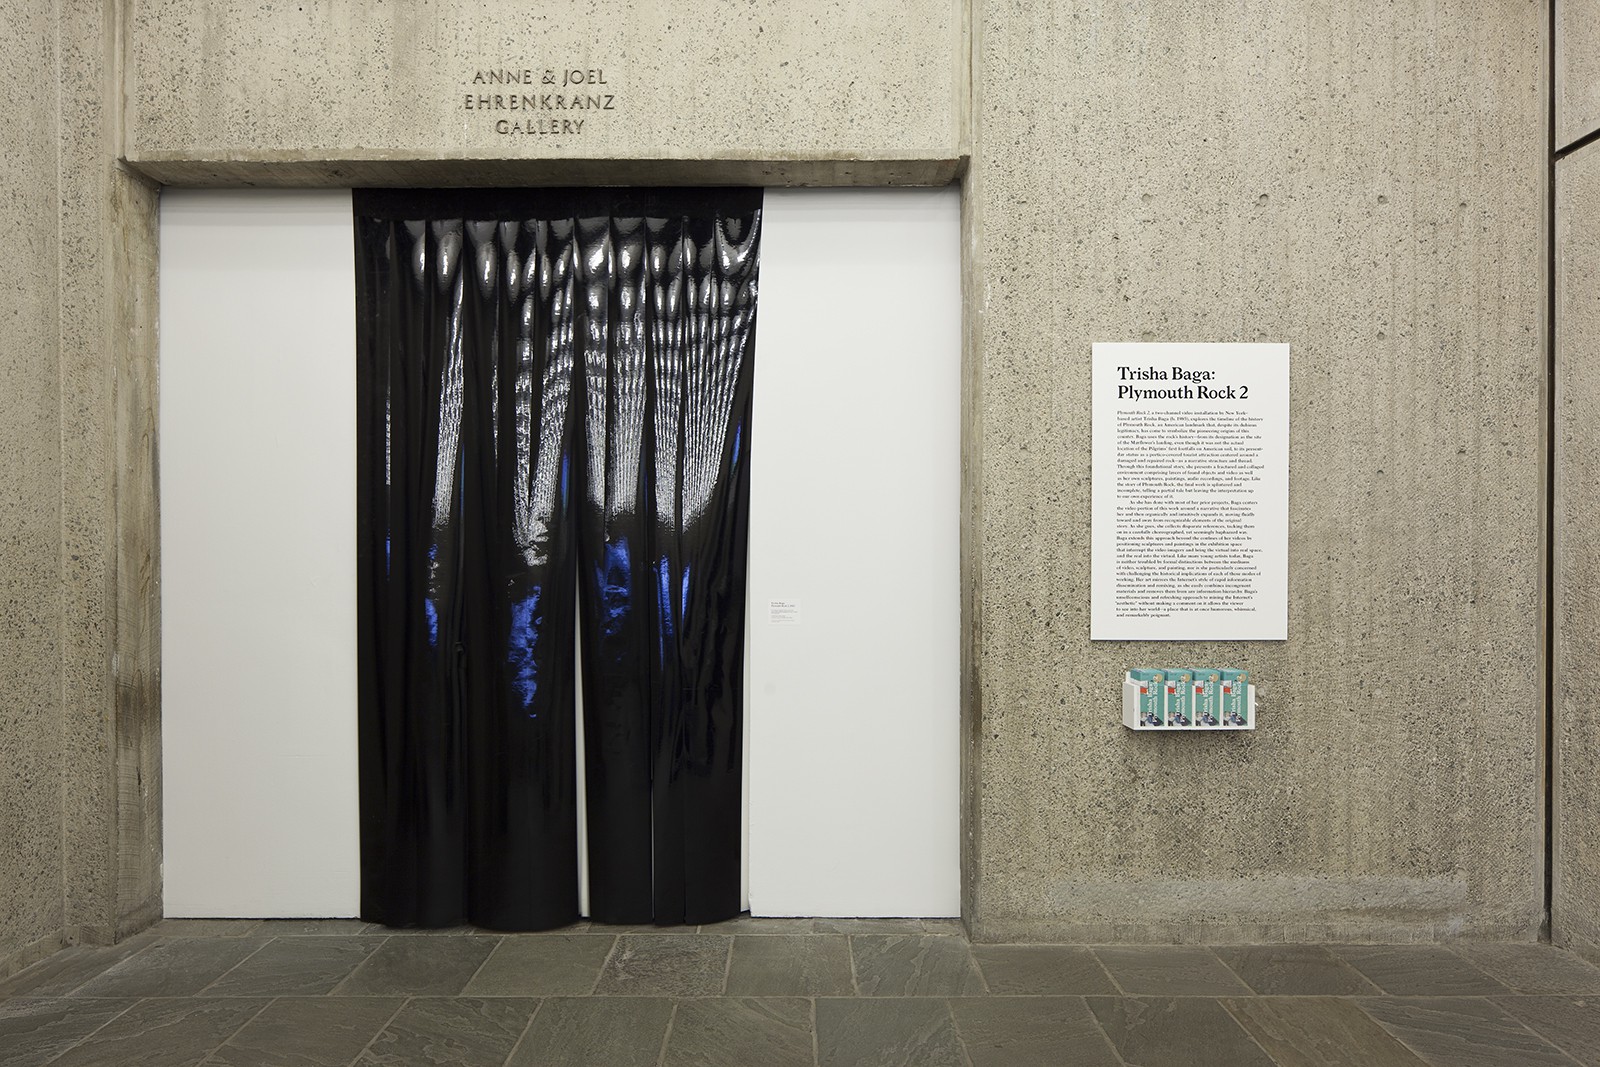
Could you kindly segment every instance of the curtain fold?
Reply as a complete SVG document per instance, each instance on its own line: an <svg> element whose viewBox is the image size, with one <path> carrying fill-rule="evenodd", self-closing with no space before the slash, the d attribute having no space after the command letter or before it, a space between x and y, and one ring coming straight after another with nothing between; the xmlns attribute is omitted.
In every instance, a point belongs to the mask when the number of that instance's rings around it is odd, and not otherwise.
<svg viewBox="0 0 1600 1067"><path fill-rule="evenodd" d="M743 645L750 397L759 253L760 190L357 191L362 916L394 926L439 926L467 922L506 930L557 927L578 917L573 616L581 619L590 913L601 922L699 923L728 917L739 911Z"/></svg>

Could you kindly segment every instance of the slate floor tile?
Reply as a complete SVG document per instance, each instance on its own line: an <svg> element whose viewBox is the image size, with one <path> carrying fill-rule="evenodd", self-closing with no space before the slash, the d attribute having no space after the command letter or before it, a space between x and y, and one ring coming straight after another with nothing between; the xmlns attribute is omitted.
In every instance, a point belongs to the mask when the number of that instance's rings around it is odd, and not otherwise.
<svg viewBox="0 0 1600 1067"><path fill-rule="evenodd" d="M754 917L744 914L735 918L718 923L701 925L698 932L708 934L801 936L818 933L814 920L808 918Z"/></svg>
<svg viewBox="0 0 1600 1067"><path fill-rule="evenodd" d="M272 937L343 936L371 935L373 931L382 929L359 919L330 918L326 919L276 919L262 920L255 936Z"/></svg>
<svg viewBox="0 0 1600 1067"><path fill-rule="evenodd" d="M265 1008L267 1001L236 998L143 999L51 1063L49 1067L189 1067L200 1062Z"/></svg>
<svg viewBox="0 0 1600 1067"><path fill-rule="evenodd" d="M206 996L314 996L328 993L347 977L381 945L377 938L362 937L312 936L274 939L202 991Z"/></svg>
<svg viewBox="0 0 1600 1067"><path fill-rule="evenodd" d="M811 1000L779 997L726 998L681 1000L677 1005L665 1051L664 1067L812 1067L814 1050Z"/></svg>
<svg viewBox="0 0 1600 1067"><path fill-rule="evenodd" d="M65 948L0 982L0 997L11 996L50 997L69 993L105 971L154 943L155 939L148 935L141 935L113 946L76 946Z"/></svg>
<svg viewBox="0 0 1600 1067"><path fill-rule="evenodd" d="M0 1065L7 1067L36 1067L45 1063L110 1022L136 1002L129 1000L70 998L14 998L0 1003Z"/></svg>
<svg viewBox="0 0 1600 1067"><path fill-rule="evenodd" d="M726 992L730 996L846 996L854 994L849 940L843 935L743 935L734 938Z"/></svg>
<svg viewBox="0 0 1600 1067"><path fill-rule="evenodd" d="M1087 947L1059 945L973 945L972 952L990 992L997 994L1026 995L1115 995L1118 991L1105 969Z"/></svg>
<svg viewBox="0 0 1600 1067"><path fill-rule="evenodd" d="M1546 1067L1600 1062L1600 993L1534 994L1510 990L1591 988L1596 969L1563 951L1534 944L1185 946L972 945L957 932L929 933L940 920L783 921L782 929L745 916L705 934L686 928L617 934L586 925L536 934L430 931L387 937L343 920L260 922L247 937L232 923L214 936L137 938L114 949L68 949L5 982L0 1000L0 1067L437 1067L592 1065L803 1067L811 1063L978 1067L1208 1067ZM822 933L822 924L896 932ZM1402 988L1435 988L1436 995L1395 996Z"/></svg>
<svg viewBox="0 0 1600 1067"><path fill-rule="evenodd" d="M1232 1015L1280 1067L1425 1067L1423 1061L1347 998L1298 996L1242 998L1222 1002Z"/></svg>
<svg viewBox="0 0 1600 1067"><path fill-rule="evenodd" d="M732 938L721 935L679 934L621 934L603 970L595 993L605 995L648 996L717 996L723 991Z"/></svg>
<svg viewBox="0 0 1600 1067"><path fill-rule="evenodd" d="M227 937L196 937L157 941L103 972L74 991L74 995L97 997L174 997L195 995L259 950L265 942L254 939Z"/></svg>
<svg viewBox="0 0 1600 1067"><path fill-rule="evenodd" d="M812 921L815 933L826 934L899 936L927 934L927 930L922 921L916 918L817 918Z"/></svg>
<svg viewBox="0 0 1600 1067"><path fill-rule="evenodd" d="M502 935L509 936L513 935L522 937L541 936L561 936L585 933L604 934L615 933L603 924L581 919L561 926L535 931L500 931Z"/></svg>
<svg viewBox="0 0 1600 1067"><path fill-rule="evenodd" d="M973 1067L1120 1067L1121 1062L1082 997L996 997L951 999L950 1003L957 1033Z"/></svg>
<svg viewBox="0 0 1600 1067"><path fill-rule="evenodd" d="M489 930L485 928L467 925L438 928L418 927L389 927L373 923L366 932L369 936L376 935L390 937L449 937L453 938L466 937L499 937L504 936L502 932Z"/></svg>
<svg viewBox="0 0 1600 1067"><path fill-rule="evenodd" d="M273 1001L205 1061L206 1067L341 1067L352 1062L394 1016L406 1001L402 998L287 997Z"/></svg>
<svg viewBox="0 0 1600 1067"><path fill-rule="evenodd" d="M657 1067L675 1005L666 998L620 997L616 998L548 998L540 1004L525 1035L508 1062L507 1067Z"/></svg>
<svg viewBox="0 0 1600 1067"><path fill-rule="evenodd" d="M150 933L161 938L230 937L241 937L257 935L262 921L258 919L163 919L151 928Z"/></svg>
<svg viewBox="0 0 1600 1067"><path fill-rule="evenodd" d="M1090 997L1087 1003L1114 1048L1126 1063L1147 1067L1274 1067L1271 1059L1216 999L1188 997Z"/></svg>
<svg viewBox="0 0 1600 1067"><path fill-rule="evenodd" d="M1250 989L1207 948L1198 946L1097 946L1093 951L1123 992L1135 995L1160 996L1215 996L1247 994Z"/></svg>
<svg viewBox="0 0 1600 1067"><path fill-rule="evenodd" d="M524 1034L539 1004L538 1000L520 998L417 997L408 1001L355 1061L364 1067L502 1067Z"/></svg>
<svg viewBox="0 0 1600 1067"><path fill-rule="evenodd" d="M1580 1062L1587 1064L1600 1064L1600 997L1521 996L1495 999L1494 1003L1545 1039Z"/></svg>
<svg viewBox="0 0 1600 1067"><path fill-rule="evenodd" d="M1504 994L1510 992L1503 984L1440 944L1366 946L1354 945L1331 946L1330 951L1348 962L1387 994L1410 996L1475 996Z"/></svg>
<svg viewBox="0 0 1600 1067"><path fill-rule="evenodd" d="M395 995L448 996L460 993L498 944L497 938L441 936L388 938L333 991L337 995Z"/></svg>
<svg viewBox="0 0 1600 1067"><path fill-rule="evenodd" d="M1461 997L1390 997L1356 999L1356 1004L1434 1067L1572 1067L1572 1060L1505 1011L1485 999Z"/></svg>
<svg viewBox="0 0 1600 1067"><path fill-rule="evenodd" d="M1263 945L1259 946L1219 946L1213 949L1217 956L1258 994L1289 996L1321 995L1332 996L1378 993L1378 989L1346 962L1319 945Z"/></svg>
<svg viewBox="0 0 1600 1067"><path fill-rule="evenodd" d="M616 940L615 936L592 934L507 936L468 984L464 993L476 996L576 996L590 993Z"/></svg>
<svg viewBox="0 0 1600 1067"><path fill-rule="evenodd" d="M1528 994L1600 994L1600 968L1572 953L1547 944L1527 943L1460 943L1450 946L1454 951L1516 992Z"/></svg>
<svg viewBox="0 0 1600 1067"><path fill-rule="evenodd" d="M988 991L967 943L963 939L920 934L897 936L867 935L851 936L850 941L857 990L863 995L882 997L963 996L983 994Z"/></svg>
<svg viewBox="0 0 1600 1067"><path fill-rule="evenodd" d="M946 1001L932 998L823 998L815 1002L818 1067L967 1067Z"/></svg>

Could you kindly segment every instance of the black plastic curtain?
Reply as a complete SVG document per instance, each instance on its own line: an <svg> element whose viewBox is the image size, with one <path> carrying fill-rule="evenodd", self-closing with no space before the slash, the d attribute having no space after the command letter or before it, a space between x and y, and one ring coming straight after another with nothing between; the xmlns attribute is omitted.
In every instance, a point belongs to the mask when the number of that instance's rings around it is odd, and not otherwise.
<svg viewBox="0 0 1600 1067"><path fill-rule="evenodd" d="M363 918L396 926L480 925L508 930L551 928L577 919L575 615L581 632L590 912L600 922L701 923L739 912L742 683L751 383L760 231L760 190L357 191L355 199L357 258L361 878Z"/></svg>

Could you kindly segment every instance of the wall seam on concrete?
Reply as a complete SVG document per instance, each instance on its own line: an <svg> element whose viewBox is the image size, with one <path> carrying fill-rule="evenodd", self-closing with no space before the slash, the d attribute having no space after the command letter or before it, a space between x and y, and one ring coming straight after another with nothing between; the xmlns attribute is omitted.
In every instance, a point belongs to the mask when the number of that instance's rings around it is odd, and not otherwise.
<svg viewBox="0 0 1600 1067"><path fill-rule="evenodd" d="M1540 941L1552 940L1556 875L1556 736L1557 576L1557 489L1560 449L1558 433L1556 319L1556 220L1555 191L1558 131L1557 122L1557 92L1559 56L1556 3L1547 6L1547 139L1549 147L1544 194L1546 274L1545 299L1545 498L1544 636L1544 677L1542 726L1543 760L1544 876Z"/></svg>
<svg viewBox="0 0 1600 1067"><path fill-rule="evenodd" d="M979 636L981 632L981 465L972 459L981 445L981 357L977 322L981 306L981 267L977 260L979 249L978 145L980 56L982 23L974 14L974 2L967 0L965 33L966 97L962 141L969 163L961 177L961 284L962 298L960 530L959 569L961 623L959 697L960 763L959 848L961 914L970 938L981 938L979 891L981 840L980 792L982 663Z"/></svg>
<svg viewBox="0 0 1600 1067"><path fill-rule="evenodd" d="M1559 161L1567 156L1600 140L1600 127L1597 128L1563 146L1555 149L1553 153L1553 161Z"/></svg>
<svg viewBox="0 0 1600 1067"><path fill-rule="evenodd" d="M56 204L55 345L57 350L56 397L58 462L55 482L58 501L58 549L56 555L60 576L57 591L57 667L58 721L60 746L57 788L59 801L58 822L60 853L59 897L61 921L57 936L63 942L67 941L69 844L67 828L68 799L67 782L68 729L67 725L68 683L65 666L66 624L70 593L66 577L66 557L68 540L66 498L66 425L64 406L67 395L66 368L62 350L62 294L64 290L64 213L59 209L63 199L62 130L62 87L64 75L61 1L57 0L52 4L54 23L55 195Z"/></svg>

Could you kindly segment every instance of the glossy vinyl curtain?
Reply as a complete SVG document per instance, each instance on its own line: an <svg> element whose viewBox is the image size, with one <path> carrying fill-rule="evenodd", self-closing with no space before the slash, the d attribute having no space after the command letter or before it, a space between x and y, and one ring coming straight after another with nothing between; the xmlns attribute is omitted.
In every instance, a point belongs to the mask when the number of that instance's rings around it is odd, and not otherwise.
<svg viewBox="0 0 1600 1067"><path fill-rule="evenodd" d="M602 922L704 923L733 916L740 908L742 685L750 420L761 202L760 190L357 191L361 877L363 918L395 926L479 925L510 930L556 927L578 918L576 792L575 615L581 634L590 915Z"/></svg>

